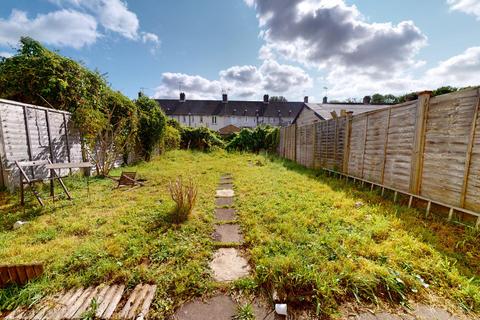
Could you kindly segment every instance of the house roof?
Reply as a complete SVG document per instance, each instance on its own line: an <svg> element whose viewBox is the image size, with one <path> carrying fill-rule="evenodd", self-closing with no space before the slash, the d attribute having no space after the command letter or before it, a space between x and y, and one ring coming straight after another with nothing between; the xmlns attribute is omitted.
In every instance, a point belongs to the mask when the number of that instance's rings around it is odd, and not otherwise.
<svg viewBox="0 0 480 320"><path fill-rule="evenodd" d="M376 110L378 110L390 107L391 105L364 104L362 103L325 103L307 103L303 106L313 111L319 118L323 120L327 120L333 118L331 113L335 111L339 117L341 115L341 111L344 110L347 112L353 112L353 115L360 114ZM295 122L298 116L298 114L294 121Z"/></svg>
<svg viewBox="0 0 480 320"><path fill-rule="evenodd" d="M265 103L262 101L238 101L234 100L224 103L220 100L186 100L182 103L177 99L158 99L156 100L167 115L203 115L207 116L211 115L228 116L247 116L284 117L296 117L304 105L304 102L273 102Z"/></svg>

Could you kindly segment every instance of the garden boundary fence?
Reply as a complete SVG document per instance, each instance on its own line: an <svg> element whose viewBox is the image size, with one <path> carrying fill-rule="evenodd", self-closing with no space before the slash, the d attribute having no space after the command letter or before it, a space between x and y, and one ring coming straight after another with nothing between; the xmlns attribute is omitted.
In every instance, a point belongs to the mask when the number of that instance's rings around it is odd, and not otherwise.
<svg viewBox="0 0 480 320"><path fill-rule="evenodd" d="M417 100L357 115L350 114L304 126L291 125L280 130L279 155L310 168L323 169L340 174L347 179L351 178L385 189L393 190L396 199L398 194L409 195L409 206L414 202L424 203L427 214L431 211L432 204L448 208L448 219L456 217L473 221L478 228L480 223L480 88L473 88L431 98L431 92L421 92Z"/></svg>

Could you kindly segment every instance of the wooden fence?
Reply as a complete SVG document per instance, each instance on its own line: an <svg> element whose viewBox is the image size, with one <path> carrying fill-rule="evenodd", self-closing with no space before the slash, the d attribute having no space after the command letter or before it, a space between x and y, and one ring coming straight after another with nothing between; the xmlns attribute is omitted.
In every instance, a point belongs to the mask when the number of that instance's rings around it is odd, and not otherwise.
<svg viewBox="0 0 480 320"><path fill-rule="evenodd" d="M26 161L45 160L49 159L53 162L81 162L82 158L80 138L80 134L71 123L71 114L68 112L0 99L0 187L6 187L12 190L19 182L19 173L14 161ZM43 167L27 172L33 178L47 177L49 175ZM63 174L67 174L69 170L64 170Z"/></svg>
<svg viewBox="0 0 480 320"><path fill-rule="evenodd" d="M280 130L279 155L311 168L320 168L335 171L347 177L351 177L410 196L410 205L413 198L426 200L428 212L432 203L450 208L449 219L453 212L463 212L475 217L477 226L480 225L480 89L476 88L431 98L429 92L421 93L417 100L383 109L357 115L349 115L300 127L292 126Z"/></svg>

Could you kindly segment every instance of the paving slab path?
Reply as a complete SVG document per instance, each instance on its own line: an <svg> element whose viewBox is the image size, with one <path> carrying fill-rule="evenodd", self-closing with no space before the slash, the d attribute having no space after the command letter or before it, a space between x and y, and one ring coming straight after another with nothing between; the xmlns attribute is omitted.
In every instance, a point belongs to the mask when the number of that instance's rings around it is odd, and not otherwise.
<svg viewBox="0 0 480 320"><path fill-rule="evenodd" d="M248 276L251 270L250 266L238 248L243 242L243 237L240 226L236 221L236 211L233 207L235 193L234 188L233 177L228 174L223 174L216 189L215 206L215 230L212 237L215 242L218 249L215 252L209 266L213 273L214 280L221 283L233 281ZM238 306L228 295L218 295L206 301L196 300L182 306L175 314L174 319L179 320L217 320L231 319L236 313ZM258 319L262 319L269 313L258 306L255 310Z"/></svg>

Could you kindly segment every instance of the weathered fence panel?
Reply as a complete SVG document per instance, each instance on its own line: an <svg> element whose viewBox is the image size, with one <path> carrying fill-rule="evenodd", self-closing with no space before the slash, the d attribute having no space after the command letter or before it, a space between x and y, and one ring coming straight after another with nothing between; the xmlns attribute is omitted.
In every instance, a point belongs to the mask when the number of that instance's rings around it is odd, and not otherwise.
<svg viewBox="0 0 480 320"><path fill-rule="evenodd" d="M12 189L19 183L19 175L15 166L15 161L51 160L53 162L82 162L80 134L70 123L71 114L63 111L52 109L0 99L0 153L1 173L0 186ZM43 167L28 170L27 174L34 178L45 178L49 175ZM65 170L61 174L65 174L69 171Z"/></svg>
<svg viewBox="0 0 480 320"><path fill-rule="evenodd" d="M475 215L480 209L480 88L476 88L431 98L429 92L420 93L418 100L370 112L352 116L346 116L299 127L293 126L281 130L281 139L284 143L281 155L308 167L330 169L389 188L436 202L456 209L464 209ZM284 142L294 136L294 145ZM294 149L295 157L289 157Z"/></svg>

